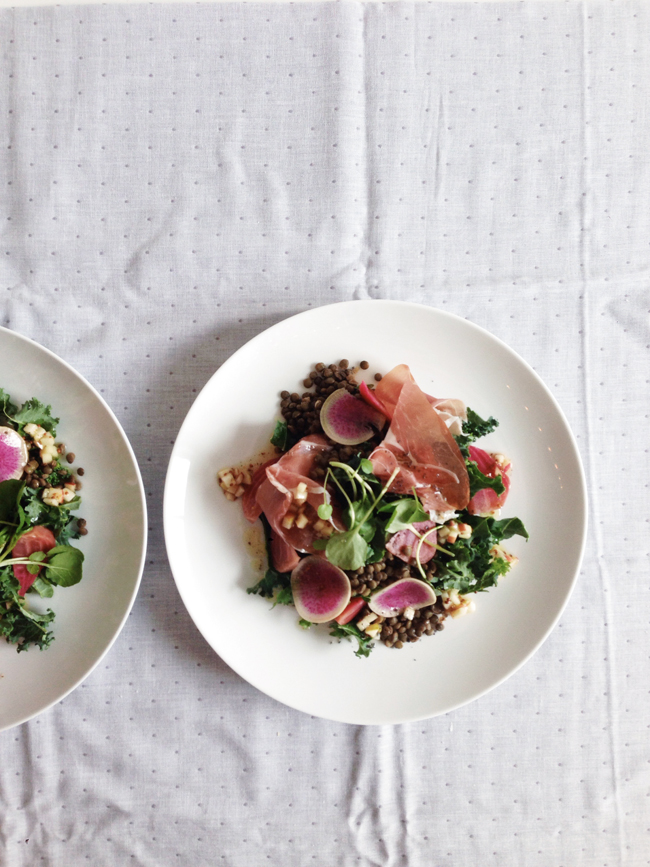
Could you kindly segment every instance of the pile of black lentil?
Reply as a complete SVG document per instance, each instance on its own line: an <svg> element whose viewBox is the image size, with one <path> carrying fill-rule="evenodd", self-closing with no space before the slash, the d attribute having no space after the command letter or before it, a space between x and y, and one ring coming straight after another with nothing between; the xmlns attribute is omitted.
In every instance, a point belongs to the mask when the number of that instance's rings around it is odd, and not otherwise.
<svg viewBox="0 0 650 867"><path fill-rule="evenodd" d="M312 434L324 434L320 421L320 410L326 398L336 390L344 388L351 393L357 393L358 383L355 376L359 369L368 369L369 363L363 360L356 368L351 366L346 358L337 363L326 365L322 362L315 365L303 382L305 390L302 394L285 390L281 392L281 413L287 423L288 430L294 437L298 438ZM348 457L361 450L374 448L378 439L373 440L350 449L331 442L335 449L350 450ZM376 374L375 379L379 381L382 374Z"/></svg>
<svg viewBox="0 0 650 867"><path fill-rule="evenodd" d="M409 619L402 614L389 618L378 617L375 623L380 623L382 627L380 639L388 647L402 648L405 643L415 643L421 636L434 634L444 628L443 620L448 616L439 598L435 604L415 611L413 619ZM422 578L418 571L388 551L385 559L373 564L369 564L358 570L347 572L352 588L352 595L367 598L374 592L404 578ZM371 611L366 604L355 618L355 622L364 618ZM430 562L425 568L429 575L433 575L436 567Z"/></svg>

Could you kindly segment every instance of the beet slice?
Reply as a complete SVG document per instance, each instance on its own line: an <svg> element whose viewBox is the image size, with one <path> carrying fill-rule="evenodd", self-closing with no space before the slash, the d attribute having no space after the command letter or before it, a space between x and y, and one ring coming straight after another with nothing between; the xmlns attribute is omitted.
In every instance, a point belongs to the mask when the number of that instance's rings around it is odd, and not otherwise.
<svg viewBox="0 0 650 867"><path fill-rule="evenodd" d="M397 581L373 595L368 604L370 609L376 614L383 617L392 617L401 613L407 608L417 609L431 605L436 601L436 595L432 588L424 582L414 578L406 578Z"/></svg>
<svg viewBox="0 0 650 867"><path fill-rule="evenodd" d="M302 559L291 574L291 582L294 604L301 618L314 623L324 623L333 620L340 615L349 603L351 595L351 586L348 576L340 569L322 557L311 555Z"/></svg>
<svg viewBox="0 0 650 867"><path fill-rule="evenodd" d="M351 394L345 389L341 388L329 395L321 408L320 417L321 424L326 435L335 442L344 445L357 445L370 439L377 431L382 429L386 421L386 417L361 399Z"/></svg>
<svg viewBox="0 0 650 867"><path fill-rule="evenodd" d="M28 459L28 452L26 444L22 437L14 430L8 427L0 426L0 482L12 479L20 479Z"/></svg>

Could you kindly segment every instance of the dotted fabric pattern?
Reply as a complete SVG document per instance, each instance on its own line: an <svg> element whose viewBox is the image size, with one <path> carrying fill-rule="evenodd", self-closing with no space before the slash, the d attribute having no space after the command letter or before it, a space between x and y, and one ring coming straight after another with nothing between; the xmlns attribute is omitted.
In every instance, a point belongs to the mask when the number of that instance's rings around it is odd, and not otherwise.
<svg viewBox="0 0 650 867"><path fill-rule="evenodd" d="M141 591L124 630L106 659L84 684L54 709L0 737L0 823L5 867L92 865L171 865L401 867L480 864L492 867L637 867L650 863L648 488L648 302L650 263L650 9L646 3L511 3L100 6L5 10L0 15L0 322L54 349L99 388L127 430L142 468L150 511L150 545ZM428 722L391 727L354 727L315 719L279 705L242 681L204 644L178 597L165 556L161 523L164 474L174 437L197 391L232 352L267 326L306 308L352 298L393 298L421 302L463 315L505 340L536 369L558 398L579 440L591 493L590 536L580 581L562 619L540 651L511 679L473 704Z"/></svg>

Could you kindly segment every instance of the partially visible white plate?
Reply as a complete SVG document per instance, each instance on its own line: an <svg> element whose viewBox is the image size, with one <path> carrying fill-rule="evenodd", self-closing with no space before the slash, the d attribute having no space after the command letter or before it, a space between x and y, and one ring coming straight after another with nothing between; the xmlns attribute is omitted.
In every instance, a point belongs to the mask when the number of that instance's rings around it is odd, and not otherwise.
<svg viewBox="0 0 650 867"><path fill-rule="evenodd" d="M73 543L85 552L83 581L72 588L56 588L51 600L36 599L34 604L52 608L56 614L53 629L56 638L44 652L34 648L20 653L0 638L0 731L28 720L58 702L82 682L104 656L119 633L133 604L143 569L147 530L144 492L136 459L124 432L106 403L87 381L53 353L13 331L0 327L0 385L16 403L34 397L52 406L53 415L60 418L56 436L76 455L75 465L85 468L80 516L87 519L88 535Z"/></svg>
<svg viewBox="0 0 650 867"><path fill-rule="evenodd" d="M576 443L557 403L534 371L500 340L463 319L424 306L390 301L362 301L336 304L307 311L269 328L240 349L216 372L198 396L179 432L169 465L164 502L165 535L170 562L180 594L197 627L216 652L248 682L279 701L313 715L354 724L398 723L432 717L474 700L507 678L535 652L558 620L574 585L584 546L586 527L586 490ZM377 646L367 660L354 657L352 643L333 641L324 627L302 631L293 607L270 608L268 601L244 592L255 580L245 541L248 526L238 504L227 501L216 483L216 471L250 457L267 445L278 410L280 390L304 391L301 381L315 362L331 363L343 358L354 364L366 358L372 370L386 372L399 363L408 363L423 390L441 397L459 397L481 415L498 417L501 426L483 443L510 456L514 465L512 488L504 515L518 515L527 526L531 540L511 539L507 547L521 558L517 567L488 593L478 594L476 613L446 623L445 631L398 650Z"/></svg>

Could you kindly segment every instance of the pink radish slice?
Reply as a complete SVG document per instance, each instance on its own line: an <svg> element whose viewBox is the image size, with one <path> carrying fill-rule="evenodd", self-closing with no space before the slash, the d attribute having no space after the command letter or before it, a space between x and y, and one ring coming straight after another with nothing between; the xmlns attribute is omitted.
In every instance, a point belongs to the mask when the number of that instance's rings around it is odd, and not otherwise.
<svg viewBox="0 0 650 867"><path fill-rule="evenodd" d="M403 612L407 608L418 609L433 604L436 600L436 594L429 585L417 579L411 578L407 578L397 581L373 595L368 604L370 609L379 616L386 617L392 617Z"/></svg>
<svg viewBox="0 0 650 867"><path fill-rule="evenodd" d="M362 400L349 393L346 389L341 388L335 391L328 396L321 409L320 420L324 431L329 438L335 442L344 445L355 445L369 440L377 430L381 430L386 422L385 416Z"/></svg>
<svg viewBox="0 0 650 867"><path fill-rule="evenodd" d="M0 482L12 479L20 479L28 459L28 452L27 447L22 437L13 429L6 427L0 427Z"/></svg>
<svg viewBox="0 0 650 867"><path fill-rule="evenodd" d="M301 618L314 623L326 623L339 616L349 603L351 595L351 586L348 576L340 569L321 557L313 555L302 558L291 574L291 582L294 604Z"/></svg>

